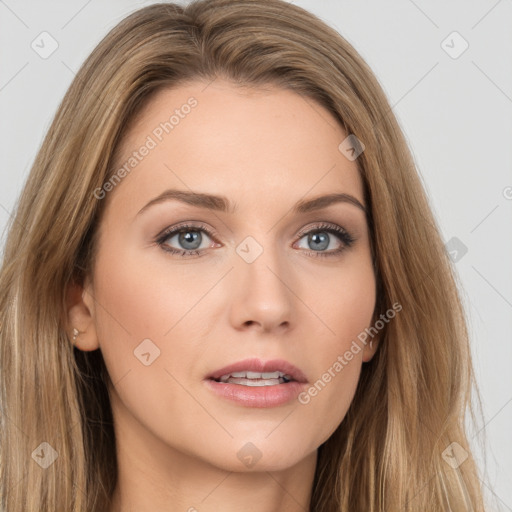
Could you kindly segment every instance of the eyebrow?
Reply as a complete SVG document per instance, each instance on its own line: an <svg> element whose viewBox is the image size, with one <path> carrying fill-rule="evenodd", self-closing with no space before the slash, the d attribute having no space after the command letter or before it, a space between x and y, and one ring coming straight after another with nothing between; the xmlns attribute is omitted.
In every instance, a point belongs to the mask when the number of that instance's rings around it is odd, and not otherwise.
<svg viewBox="0 0 512 512"><path fill-rule="evenodd" d="M171 200L176 200L194 206L214 211L217 211L231 214L237 212L237 205L232 203L224 196L220 196L188 191L174 189L170 189L165 191L147 203L138 213L138 215L145 211L150 207L156 204ZM366 207L355 197L349 194L343 193L334 193L316 197L312 199L298 201L293 208L293 213L299 213L301 214L319 210L337 203L345 203L352 204L367 214Z"/></svg>

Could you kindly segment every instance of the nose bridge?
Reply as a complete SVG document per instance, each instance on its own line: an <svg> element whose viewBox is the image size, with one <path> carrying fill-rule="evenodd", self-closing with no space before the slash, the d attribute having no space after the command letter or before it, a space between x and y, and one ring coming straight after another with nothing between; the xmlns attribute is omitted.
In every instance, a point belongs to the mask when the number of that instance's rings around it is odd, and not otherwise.
<svg viewBox="0 0 512 512"><path fill-rule="evenodd" d="M240 265L248 275L260 279L262 278L271 282L278 278L276 275L286 271L286 260L285 248L281 246L281 242L275 240L274 232L268 233L261 232L257 234L247 236L240 242L236 248L236 252L241 260Z"/></svg>
<svg viewBox="0 0 512 512"><path fill-rule="evenodd" d="M274 243L272 233L264 235L247 236L236 248L237 257L235 278L237 290L233 299L237 301L236 308L238 318L236 322L256 322L267 328L273 327L290 321L293 303L293 295L288 284L290 273L285 260L286 256L284 248Z"/></svg>

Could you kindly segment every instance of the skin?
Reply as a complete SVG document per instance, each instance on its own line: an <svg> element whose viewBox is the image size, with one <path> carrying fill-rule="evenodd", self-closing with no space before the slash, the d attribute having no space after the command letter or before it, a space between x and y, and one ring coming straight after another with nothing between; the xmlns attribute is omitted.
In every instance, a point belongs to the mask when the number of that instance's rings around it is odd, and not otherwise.
<svg viewBox="0 0 512 512"><path fill-rule="evenodd" d="M372 358L378 344L367 345L306 405L293 400L284 405L267 408L245 407L213 394L202 382L210 372L245 358L285 359L304 371L310 387L345 353L364 328L370 326L377 296L365 213L352 203L337 203L307 214L294 214L291 209L298 201L336 192L353 195L364 206L363 186L355 161L348 160L337 148L347 136L331 114L320 105L293 92L269 86L257 89L241 88L219 78L212 83L194 82L157 93L123 140L120 163L141 146L154 129L192 96L199 102L102 201L108 201L100 225L98 248L93 273L82 286L69 289L68 318L70 335L74 326L81 332L75 344L82 350L101 349L113 384L109 390L113 410L120 475L111 511L301 511L308 510L318 449L341 423L354 395L362 364ZM165 251L154 239L162 230L187 220L214 230L215 238L202 231L201 256L178 256ZM235 213L213 211L172 200L159 202L138 213L146 204L169 188L225 196L239 208ZM301 229L313 230L324 222L346 229L355 240L350 247L334 234L328 234L329 247L318 251ZM151 339L161 354L147 367L133 355L143 339ZM250 264L235 249L248 235L254 238L264 251ZM262 456L251 468L244 465L236 455L250 441ZM164 243L178 250L189 248L173 234ZM344 246L342 253L326 257L314 256L319 252L329 252Z"/></svg>

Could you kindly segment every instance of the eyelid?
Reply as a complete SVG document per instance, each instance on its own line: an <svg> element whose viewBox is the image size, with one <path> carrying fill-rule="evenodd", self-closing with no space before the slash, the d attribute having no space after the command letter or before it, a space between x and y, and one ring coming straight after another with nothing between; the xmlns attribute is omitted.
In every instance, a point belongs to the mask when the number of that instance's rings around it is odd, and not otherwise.
<svg viewBox="0 0 512 512"><path fill-rule="evenodd" d="M167 227L163 230L155 237L155 241L163 241L171 236L176 234L181 231L190 230L204 231L212 238L217 238L217 232L199 221L187 221L175 225ZM197 222L197 224L193 223Z"/></svg>
<svg viewBox="0 0 512 512"><path fill-rule="evenodd" d="M332 230L341 233L345 233L350 236L348 231L343 227L333 223L325 222L321 222L313 225L313 226L309 225L303 228L298 232L297 237L301 238L305 235L313 232L325 230Z"/></svg>

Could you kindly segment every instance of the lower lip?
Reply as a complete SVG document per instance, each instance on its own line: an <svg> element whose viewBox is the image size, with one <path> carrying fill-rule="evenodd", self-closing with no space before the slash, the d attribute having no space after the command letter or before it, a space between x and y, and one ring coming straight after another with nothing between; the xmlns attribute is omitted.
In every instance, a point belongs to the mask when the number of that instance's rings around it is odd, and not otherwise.
<svg viewBox="0 0 512 512"><path fill-rule="evenodd" d="M263 408L276 407L287 403L296 398L306 385L305 383L301 383L294 381L283 384L279 384L270 386L246 386L237 384L223 383L210 379L204 381L208 387L216 394L246 407Z"/></svg>

